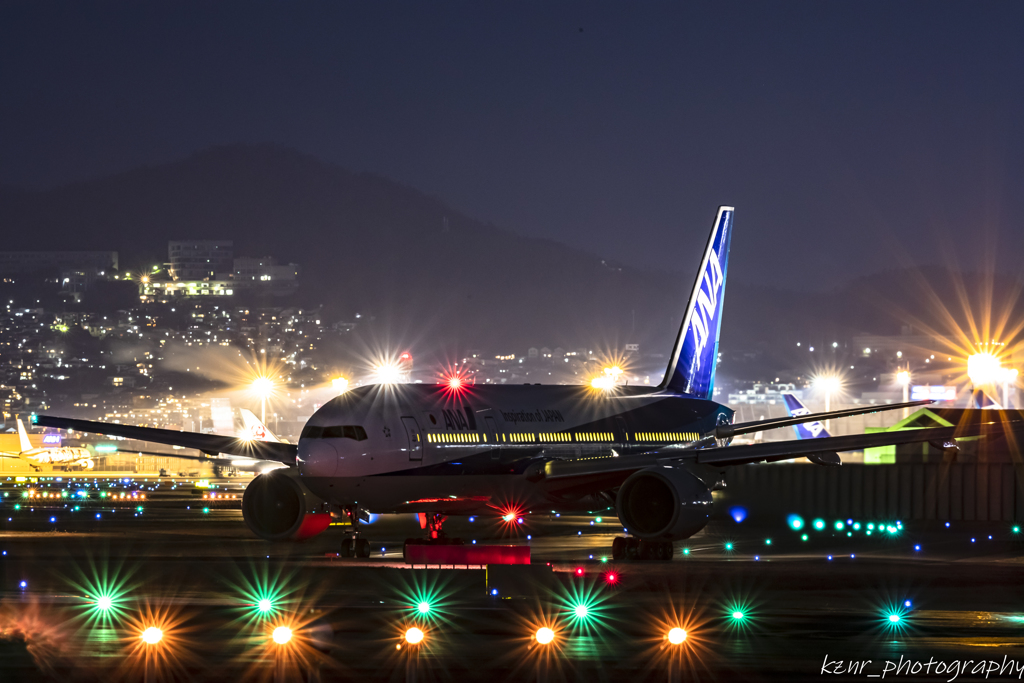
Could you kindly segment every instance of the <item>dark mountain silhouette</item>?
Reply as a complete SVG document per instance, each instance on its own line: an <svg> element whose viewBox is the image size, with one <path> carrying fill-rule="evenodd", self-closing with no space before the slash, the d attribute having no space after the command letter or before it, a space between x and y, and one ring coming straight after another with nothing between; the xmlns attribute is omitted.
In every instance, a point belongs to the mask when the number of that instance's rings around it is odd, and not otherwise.
<svg viewBox="0 0 1024 683"><path fill-rule="evenodd" d="M373 175L352 173L303 154L271 146L216 147L175 163L129 171L114 176L38 193L7 190L0 192L0 220L8 249L100 249L119 251L122 270L166 261L168 239L233 239L236 255L271 256L302 265L300 300L307 305L325 304L334 316L349 316L357 311L400 322L399 334L427 335L474 345L568 344L580 338L602 340L630 330L634 317L650 328L677 317L680 303L667 312L661 304L683 294L690 283L673 283L662 275L630 270L555 242L524 237L468 217L421 192Z"/></svg>
<svg viewBox="0 0 1024 683"><path fill-rule="evenodd" d="M641 342L645 351L669 351L693 277L693 271L669 274L627 267L552 241L525 237L464 215L440 200L384 178L345 170L300 153L268 145L215 147L174 163L132 170L110 177L39 192L0 187L0 232L4 249L99 249L120 251L122 270L166 262L168 239L233 239L237 255L270 256L302 265L301 288L294 301L306 305L324 305L331 316L348 319L356 312L374 316L378 333L403 342L431 342L435 349L464 350L468 347L520 353L528 346L621 348L626 342ZM898 334L909 313L921 325L939 330L949 328L949 321L935 301L945 301L960 321L957 282L971 295L990 289L996 297L995 308L1020 318L1014 279L959 275L940 268L880 273L828 292L794 292L770 285L745 285L742 272L731 272L721 340L723 350L757 348L777 356L797 339L845 339L860 332ZM780 272L780 281L792 282L793 272Z"/></svg>

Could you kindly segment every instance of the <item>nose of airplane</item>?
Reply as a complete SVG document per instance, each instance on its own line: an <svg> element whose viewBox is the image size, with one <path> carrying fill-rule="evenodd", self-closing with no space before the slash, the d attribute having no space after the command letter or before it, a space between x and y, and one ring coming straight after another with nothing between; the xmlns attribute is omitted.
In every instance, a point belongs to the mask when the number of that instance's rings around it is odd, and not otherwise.
<svg viewBox="0 0 1024 683"><path fill-rule="evenodd" d="M300 473L305 476L322 477L334 476L338 466L339 455L336 449L330 442L323 440L309 440L304 443L300 441L298 458Z"/></svg>

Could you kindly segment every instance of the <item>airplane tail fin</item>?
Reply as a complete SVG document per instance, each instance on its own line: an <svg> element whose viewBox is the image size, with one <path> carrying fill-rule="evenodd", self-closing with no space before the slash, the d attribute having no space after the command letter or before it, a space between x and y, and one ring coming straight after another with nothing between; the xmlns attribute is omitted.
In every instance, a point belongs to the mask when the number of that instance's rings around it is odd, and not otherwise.
<svg viewBox="0 0 1024 683"><path fill-rule="evenodd" d="M794 425L794 430L796 431L798 439L827 438L831 436L820 421L816 421ZM785 394L783 395L787 410L788 415L794 417L810 414L810 410L806 408L798 398L791 394Z"/></svg>
<svg viewBox="0 0 1024 683"><path fill-rule="evenodd" d="M24 453L33 449L21 418L16 419L18 430L21 452Z"/></svg>
<svg viewBox="0 0 1024 683"><path fill-rule="evenodd" d="M659 388L668 392L706 399L712 399L717 359L729 253L733 223L734 207L721 206L718 211L687 306L665 377Z"/></svg>
<svg viewBox="0 0 1024 683"><path fill-rule="evenodd" d="M249 410L242 408L240 410L244 426L240 438L252 440L256 440L274 442L285 442L277 436L258 418Z"/></svg>

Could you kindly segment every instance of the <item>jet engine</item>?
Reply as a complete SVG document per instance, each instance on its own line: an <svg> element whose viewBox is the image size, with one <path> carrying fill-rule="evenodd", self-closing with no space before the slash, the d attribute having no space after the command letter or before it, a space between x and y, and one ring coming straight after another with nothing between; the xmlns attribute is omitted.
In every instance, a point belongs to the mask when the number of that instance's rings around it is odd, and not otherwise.
<svg viewBox="0 0 1024 683"><path fill-rule="evenodd" d="M616 503L618 517L630 534L638 539L668 541L688 538L706 526L712 509L712 495L709 487L685 468L670 466L658 466L638 471L629 477L619 488Z"/></svg>
<svg viewBox="0 0 1024 683"><path fill-rule="evenodd" d="M328 504L310 493L297 478L297 472L290 469L275 469L259 475L250 482L243 493L242 508L244 521L254 534L268 541L293 540L303 540L323 532L330 525L331 517Z"/></svg>

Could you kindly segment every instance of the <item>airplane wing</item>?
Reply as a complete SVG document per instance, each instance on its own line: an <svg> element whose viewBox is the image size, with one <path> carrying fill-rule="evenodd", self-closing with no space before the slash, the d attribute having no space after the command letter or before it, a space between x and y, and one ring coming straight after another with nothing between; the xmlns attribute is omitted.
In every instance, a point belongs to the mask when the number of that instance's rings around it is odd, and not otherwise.
<svg viewBox="0 0 1024 683"><path fill-rule="evenodd" d="M876 405L859 408L817 413L811 413L782 418L774 418L750 422L718 426L715 430L714 438L723 439L754 432L801 424L899 409L934 404L932 400L920 400L903 403Z"/></svg>
<svg viewBox="0 0 1024 683"><path fill-rule="evenodd" d="M810 440L789 440L757 444L693 449L669 446L642 453L621 455L583 461L557 460L536 463L525 471L526 477L535 482L581 479L604 479L611 481L616 473L621 477L627 473L651 466L693 463L719 467L765 462L772 462L819 454L834 454L840 451L848 451L881 446L929 442L945 448L955 448L957 439L982 436L1024 435L1024 421L995 421L991 422L975 422L951 427L894 431L823 438Z"/></svg>
<svg viewBox="0 0 1024 683"><path fill-rule="evenodd" d="M297 453L297 445L284 443L240 439L233 437L90 421L43 415L38 415L35 421L37 425L85 432L179 446L198 450L208 455L214 455L221 453L262 460L280 462L294 467Z"/></svg>

